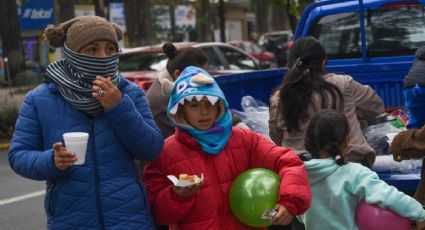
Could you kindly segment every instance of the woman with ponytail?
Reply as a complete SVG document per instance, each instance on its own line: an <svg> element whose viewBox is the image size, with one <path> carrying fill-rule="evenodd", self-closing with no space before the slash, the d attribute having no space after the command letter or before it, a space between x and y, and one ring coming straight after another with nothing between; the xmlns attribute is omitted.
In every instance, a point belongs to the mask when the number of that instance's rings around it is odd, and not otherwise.
<svg viewBox="0 0 425 230"><path fill-rule="evenodd" d="M118 67L120 49L117 42L122 39L122 31L117 25L97 16L81 16L57 25L49 25L44 32L45 39L52 48L63 48L64 58L49 65L47 69L47 81L28 93L21 108L8 157L10 165L15 172L29 179L46 181L45 209L48 229L155 229L144 186L138 179L138 170L133 160L153 160L158 157L163 145L163 138L153 119L143 90L121 76ZM84 164L76 164L77 156L64 145L63 134L68 132L82 132L89 133L86 155Z"/></svg>
<svg viewBox="0 0 425 230"><path fill-rule="evenodd" d="M329 230L350 229L359 229L354 219L357 205L362 200L369 204L375 204L383 208L387 208L404 217L416 222L416 229L425 229L425 211L420 203L379 179L378 175L366 167L356 163L345 163L343 153L348 146L349 140L349 124L347 118L342 114L334 110L326 109L315 114L312 118L307 128L305 139L305 148L308 153L302 155L307 172L312 192L312 205L304 214L296 217L305 225L305 230L325 229Z"/></svg>
<svg viewBox="0 0 425 230"><path fill-rule="evenodd" d="M162 48L168 59L165 69L160 72L157 78L147 92L146 95L152 111L153 116L165 139L175 133L175 127L172 122L167 116L167 107L170 96L163 93L168 90L167 87L172 87L167 84L169 82L174 82L185 68L189 66L194 66L207 69L208 65L208 58L204 52L200 49L192 47L189 47L178 50L173 44L168 42L164 44Z"/></svg>
<svg viewBox="0 0 425 230"><path fill-rule="evenodd" d="M299 154L305 152L304 143L304 137L309 119L320 110L328 108L341 112L347 117L350 127L348 147L341 155L346 161L359 162L371 168L375 158L375 152L368 144L361 130L360 120L372 121L378 115L384 112L384 103L370 86L360 84L347 75L325 73L326 57L326 52L318 40L312 37L303 37L294 42L293 46L288 50L288 71L285 76L283 82L271 96L270 103L269 133L272 140L278 145L292 148Z"/></svg>

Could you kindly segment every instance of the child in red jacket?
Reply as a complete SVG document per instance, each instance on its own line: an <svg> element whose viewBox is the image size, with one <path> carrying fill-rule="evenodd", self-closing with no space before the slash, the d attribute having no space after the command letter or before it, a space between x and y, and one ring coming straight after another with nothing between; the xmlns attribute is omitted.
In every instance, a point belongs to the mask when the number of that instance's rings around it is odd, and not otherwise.
<svg viewBox="0 0 425 230"><path fill-rule="evenodd" d="M303 163L294 152L287 148L277 146L258 134L247 129L232 127L232 119L225 96L213 78L205 71L196 67L187 67L175 83L168 88L173 87L168 107L168 115L177 126L175 134L167 139L162 153L157 160L147 164L142 178L148 190L148 195L156 221L161 224L167 224L173 229L252 229L236 219L231 210L228 203L228 195L231 184L238 175L251 168L267 168L277 173L281 179L280 189L278 201L275 207L277 213L272 220L272 224L283 225L290 223L294 216L304 213L309 207L311 202L311 193L305 169ZM202 183L187 187L176 187L166 176L179 174L199 175L203 174L204 178Z"/></svg>

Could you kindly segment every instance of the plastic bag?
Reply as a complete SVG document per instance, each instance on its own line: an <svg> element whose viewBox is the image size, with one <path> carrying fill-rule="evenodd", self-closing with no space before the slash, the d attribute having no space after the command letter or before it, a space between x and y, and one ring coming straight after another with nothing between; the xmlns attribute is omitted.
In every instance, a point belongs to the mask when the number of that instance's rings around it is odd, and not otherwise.
<svg viewBox="0 0 425 230"><path fill-rule="evenodd" d="M269 108L267 104L254 98L251 96L243 96L241 102L241 106L243 111L240 111L232 109L232 110L242 121L244 123L252 130L256 132L269 139L270 139L269 134L268 120L269 118Z"/></svg>
<svg viewBox="0 0 425 230"><path fill-rule="evenodd" d="M398 133L401 131L405 130L405 128L398 128L394 126L391 122L392 121L387 121L385 122L370 126L363 130L363 132L369 145L375 150L377 156L378 155L383 155L388 154L389 145L388 144L389 139L387 135L388 134Z"/></svg>
<svg viewBox="0 0 425 230"><path fill-rule="evenodd" d="M363 132L369 144L376 152L376 159L372 167L373 170L377 172L406 173L406 174L419 172L422 165L422 160L404 160L400 162L394 161L393 157L389 152L389 146L396 135L400 132L406 130L405 126L408 119L408 112L402 109L398 109L388 114L383 114L377 117L380 123L370 126L363 130Z"/></svg>
<svg viewBox="0 0 425 230"><path fill-rule="evenodd" d="M419 172L421 168L422 164L422 160L404 160L400 162L394 161L393 156L391 155L380 155L382 156L377 156L374 165L373 163L372 169L376 172L383 172L402 173L406 173L406 174Z"/></svg>
<svg viewBox="0 0 425 230"><path fill-rule="evenodd" d="M390 115L395 118L395 120L391 122L394 126L399 128L406 127L408 122L409 117L409 113L407 109L405 108L400 108L402 109L398 109L391 112Z"/></svg>

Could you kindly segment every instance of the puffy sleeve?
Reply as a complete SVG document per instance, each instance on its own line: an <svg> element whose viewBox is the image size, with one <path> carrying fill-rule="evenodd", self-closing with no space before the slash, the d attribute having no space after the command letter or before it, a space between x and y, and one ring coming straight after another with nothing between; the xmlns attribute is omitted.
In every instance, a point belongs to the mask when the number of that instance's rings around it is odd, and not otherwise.
<svg viewBox="0 0 425 230"><path fill-rule="evenodd" d="M113 127L116 134L117 134L121 141L133 156L140 160L152 160L157 158L162 149L164 140L160 131L155 123L150 110L149 105L144 94L143 90L138 88L136 89L132 88L130 92L123 92L123 98L118 104L111 108L104 110L109 119Z"/></svg>
<svg viewBox="0 0 425 230"><path fill-rule="evenodd" d="M360 197L364 197L365 202L371 204L376 204L381 207L390 209L402 216L415 221L419 220L423 220L425 217L425 212L422 207L420 203L411 197L399 191L394 187L387 184L384 181L380 180L377 174L368 168L358 165L358 167L362 167L365 169L358 173L353 184L352 192Z"/></svg>
<svg viewBox="0 0 425 230"><path fill-rule="evenodd" d="M156 223L163 224L169 224L176 223L184 217L188 215L196 199L196 195L188 198L184 198L177 195L173 190L173 186L172 181L168 180L166 170L163 169L168 167L163 165L163 163L160 158L157 160L146 164L145 170L142 179L147 188L149 201L152 207L152 210Z"/></svg>
<svg viewBox="0 0 425 230"><path fill-rule="evenodd" d="M278 120L279 116L278 116L280 112L278 108L278 102L279 98L278 93L276 93L270 98L269 113L269 135L271 139L275 144L280 146L282 145L283 137L283 130L278 127Z"/></svg>
<svg viewBox="0 0 425 230"><path fill-rule="evenodd" d="M54 164L54 152L53 148L48 149L44 149L43 135L42 134L41 126L38 119L37 110L33 100L33 92L29 92L26 96L20 110L14 133L12 138L11 145L8 155L9 164L14 171L20 175L27 178L37 180L47 180L54 179L61 176L64 172L60 171Z"/></svg>
<svg viewBox="0 0 425 230"><path fill-rule="evenodd" d="M278 202L286 207L294 216L302 214L311 206L311 192L307 175L303 162L299 158L291 149L277 146L276 145L260 135L249 130L245 130L248 142L245 146L250 146L251 150L250 155L251 168L256 168L260 167L267 168L277 173L281 179L280 190L280 196Z"/></svg>
<svg viewBox="0 0 425 230"><path fill-rule="evenodd" d="M370 86L361 84L353 79L349 76L346 76L347 80L345 91L349 93L355 102L357 116L362 120L372 121L380 114L384 113L385 109L384 104L382 100L379 96Z"/></svg>
<svg viewBox="0 0 425 230"><path fill-rule="evenodd" d="M416 159L421 158L425 156L425 126L420 129L411 129L398 133L394 138L391 144L390 148L390 152L393 154L394 160L399 161L410 159Z"/></svg>

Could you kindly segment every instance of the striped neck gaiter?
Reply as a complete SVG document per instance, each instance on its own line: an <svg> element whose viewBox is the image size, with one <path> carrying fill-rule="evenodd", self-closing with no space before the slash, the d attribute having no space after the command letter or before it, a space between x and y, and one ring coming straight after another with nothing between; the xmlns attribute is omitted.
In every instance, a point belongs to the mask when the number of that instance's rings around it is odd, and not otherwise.
<svg viewBox="0 0 425 230"><path fill-rule="evenodd" d="M63 51L64 55L64 59L52 63L47 67L46 74L50 79L57 83L61 94L69 103L77 109L83 111L92 116L100 115L103 111L103 108L98 100L95 99L92 95L92 91L93 81L99 76L111 77L112 83L117 86L119 86L119 72L118 67L119 57L119 53L105 58L94 57L80 54L72 51L64 45Z"/></svg>

